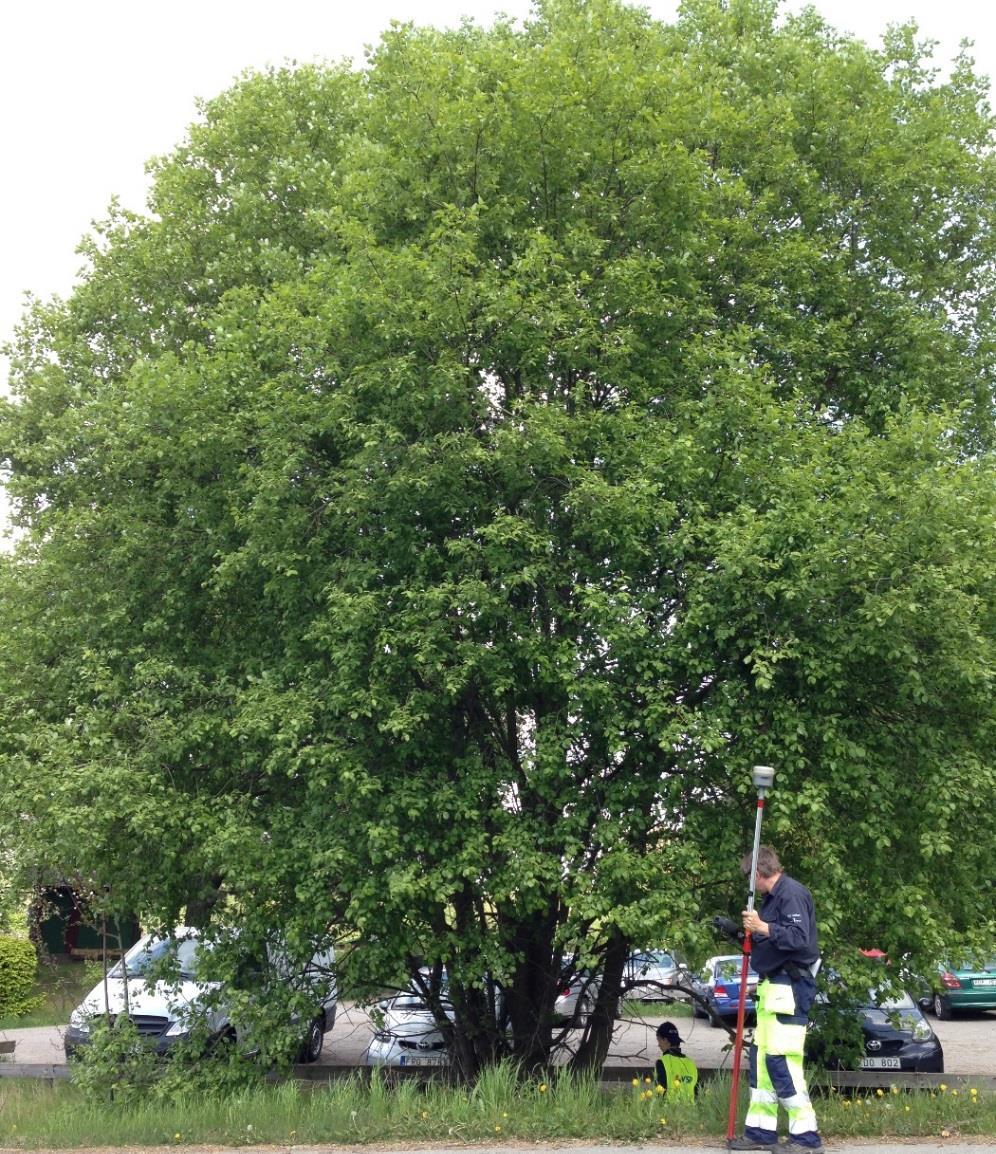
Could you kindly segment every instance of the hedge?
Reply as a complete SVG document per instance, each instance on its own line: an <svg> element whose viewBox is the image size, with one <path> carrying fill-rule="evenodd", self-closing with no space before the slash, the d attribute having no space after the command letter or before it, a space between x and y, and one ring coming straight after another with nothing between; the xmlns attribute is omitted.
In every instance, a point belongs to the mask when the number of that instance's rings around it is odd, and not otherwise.
<svg viewBox="0 0 996 1154"><path fill-rule="evenodd" d="M41 1000L38 996L31 996L37 973L37 956L33 944L26 939L0 936L0 1017L11 1017L25 1014L37 1006Z"/></svg>

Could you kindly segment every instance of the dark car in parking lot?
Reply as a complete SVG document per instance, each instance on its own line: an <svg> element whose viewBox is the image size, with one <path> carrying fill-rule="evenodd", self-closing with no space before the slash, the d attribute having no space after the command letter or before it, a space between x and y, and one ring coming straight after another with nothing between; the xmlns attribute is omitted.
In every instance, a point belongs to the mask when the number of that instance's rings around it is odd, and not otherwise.
<svg viewBox="0 0 996 1154"><path fill-rule="evenodd" d="M893 995L872 991L857 1004L840 1003L833 1006L824 994L819 995L807 1041L807 1055L816 1063L835 1069L882 1070L917 1073L944 1073L943 1047L919 1008L908 993Z"/></svg>

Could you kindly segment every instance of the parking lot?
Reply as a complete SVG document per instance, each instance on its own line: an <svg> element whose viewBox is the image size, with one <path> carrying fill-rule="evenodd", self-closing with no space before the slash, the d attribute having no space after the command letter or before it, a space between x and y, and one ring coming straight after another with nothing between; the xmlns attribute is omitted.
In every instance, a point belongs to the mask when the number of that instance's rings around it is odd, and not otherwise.
<svg viewBox="0 0 996 1154"><path fill-rule="evenodd" d="M945 1023L929 1016L930 1022L942 1043L945 1055L945 1072L953 1074L996 1076L996 1010L966 1015ZM365 1010L347 1002L340 1006L334 1030L326 1036L321 1063L332 1066L350 1066L362 1064L371 1033L370 1019ZM666 1008L650 1010L645 1018L622 1021L618 1024L608 1059L610 1066L630 1065L636 1068L650 1067L657 1055L654 1032L659 1022L667 1017ZM730 1040L725 1030L712 1028L705 1020L674 1016L673 1020L685 1042L685 1052L704 1068L721 1068L731 1063ZM16 1041L13 1061L19 1064L60 1064L64 1062L60 1027L36 1027L28 1029L0 1032L0 1041Z"/></svg>
<svg viewBox="0 0 996 1154"><path fill-rule="evenodd" d="M963 1016L953 1021L942 1022L929 1015L928 1021L941 1041L945 1054L945 1070L952 1073L996 1075L996 1011ZM618 1024L610 1051L608 1065L652 1066L658 1052L654 1035L657 1025L667 1017L665 1007L656 1010L648 1008L648 1015L641 1020L629 1019ZM352 1065L362 1063L371 1029L367 1013L356 1006L344 1005L340 1009L334 1031L327 1036L321 1062L330 1065ZM675 1016L671 1018L684 1040L684 1051L702 1067L719 1068L731 1064L730 1040L726 1030L711 1027L706 1020Z"/></svg>

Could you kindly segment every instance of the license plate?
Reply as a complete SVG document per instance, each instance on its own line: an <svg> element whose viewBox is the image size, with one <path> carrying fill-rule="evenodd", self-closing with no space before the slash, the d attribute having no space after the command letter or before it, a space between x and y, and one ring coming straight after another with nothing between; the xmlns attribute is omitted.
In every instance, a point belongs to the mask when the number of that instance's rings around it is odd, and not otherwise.
<svg viewBox="0 0 996 1154"><path fill-rule="evenodd" d="M400 1058L400 1066L440 1066L448 1064L448 1058L443 1055L405 1055Z"/></svg>
<svg viewBox="0 0 996 1154"><path fill-rule="evenodd" d="M975 979L973 982L973 986L978 987L991 987L996 986L996 978L991 979L987 978L985 979Z"/></svg>
<svg viewBox="0 0 996 1154"><path fill-rule="evenodd" d="M897 1057L865 1057L860 1060L860 1068L865 1069L892 1069L897 1070L901 1069L901 1060Z"/></svg>

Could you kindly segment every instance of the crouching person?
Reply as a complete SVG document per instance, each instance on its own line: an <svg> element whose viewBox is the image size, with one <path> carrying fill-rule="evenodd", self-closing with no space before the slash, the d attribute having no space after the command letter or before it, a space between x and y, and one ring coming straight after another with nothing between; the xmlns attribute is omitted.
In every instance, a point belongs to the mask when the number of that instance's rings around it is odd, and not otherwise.
<svg viewBox="0 0 996 1154"><path fill-rule="evenodd" d="M671 1022L663 1022L657 1029L656 1033L660 1054L655 1066L656 1083L666 1094L670 1101L693 1101L698 1092L698 1070L693 1060L682 1053L682 1040L676 1026Z"/></svg>

